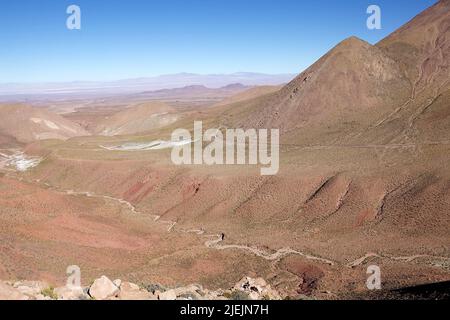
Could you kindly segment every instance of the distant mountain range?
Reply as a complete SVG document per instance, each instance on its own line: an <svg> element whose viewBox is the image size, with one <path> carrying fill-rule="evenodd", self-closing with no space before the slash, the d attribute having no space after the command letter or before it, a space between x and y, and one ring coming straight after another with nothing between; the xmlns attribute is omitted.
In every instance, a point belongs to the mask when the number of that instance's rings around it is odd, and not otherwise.
<svg viewBox="0 0 450 320"><path fill-rule="evenodd" d="M8 83L0 84L0 100L6 101L11 100L45 99L50 98L62 98L97 97L138 93L158 90L179 88L189 86L204 86L210 88L219 88L227 86L231 84L240 84L244 86L269 85L277 85L289 82L296 76L293 74L268 74L243 72L228 74L213 74L205 75L189 73L182 73L143 78L127 79L108 82L98 82L84 81L53 83Z"/></svg>

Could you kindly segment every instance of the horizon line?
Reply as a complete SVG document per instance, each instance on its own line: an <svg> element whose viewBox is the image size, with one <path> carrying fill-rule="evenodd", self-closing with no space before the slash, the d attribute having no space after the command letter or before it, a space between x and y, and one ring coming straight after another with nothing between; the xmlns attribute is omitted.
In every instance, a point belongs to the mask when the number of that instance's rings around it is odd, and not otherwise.
<svg viewBox="0 0 450 320"><path fill-rule="evenodd" d="M197 76L223 76L240 75L238 74L246 75L250 75L277 76L286 76L297 75L302 71L286 72L272 73L252 71L239 71L227 73L205 73L185 72L181 72L169 73L163 73L155 75L142 76L128 77L118 78L106 80L79 80L61 81L55 80L49 81L7 82L1 82L0 80L0 85L31 85L58 84L86 83L111 83L123 81L153 79L161 77L170 76L188 75Z"/></svg>

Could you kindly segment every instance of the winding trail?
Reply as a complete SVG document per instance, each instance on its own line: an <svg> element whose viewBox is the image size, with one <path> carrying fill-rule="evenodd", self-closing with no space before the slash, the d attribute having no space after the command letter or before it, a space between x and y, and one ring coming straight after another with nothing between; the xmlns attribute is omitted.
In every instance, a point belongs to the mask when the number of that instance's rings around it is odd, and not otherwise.
<svg viewBox="0 0 450 320"><path fill-rule="evenodd" d="M278 261L283 258L290 255L297 255L309 260L332 266L337 265L343 265L335 261L310 254L292 249L288 247L279 249L275 251L271 252L266 251L255 246L251 246L236 244L221 244L224 240L222 234L208 234L203 228L197 229L190 229L176 228L177 222L167 220L163 220L157 215L147 215L137 210L135 206L128 201L118 198L106 195L98 195L92 192L85 191L61 190L47 183L42 183L47 187L57 192L74 196L82 196L94 198L98 198L110 201L116 202L120 205L125 206L128 210L134 214L143 215L152 217L153 222L168 225L167 232L191 233L208 238L203 244L208 248L218 250L235 250L246 251L254 255L262 258L268 261ZM368 253L363 256L342 266L353 268L364 264L368 258L379 258L410 263L418 259L431 259L444 261L450 266L450 258L446 257L423 254L419 254L408 256L393 256L386 254ZM449 269L447 267L434 263L433 266ZM30 183L36 183L41 184L40 180L34 180Z"/></svg>
<svg viewBox="0 0 450 320"><path fill-rule="evenodd" d="M51 188L57 192L69 195L80 196L84 196L94 198L98 198L115 202L126 207L130 211L134 214L142 214L141 212L137 211L136 207L129 202L123 199L113 197L105 195L98 195L92 192L76 191L71 190L67 190L61 191L53 187L46 183L45 185ZM160 220L160 216L156 215L147 215L152 217L154 222L158 222L162 224L169 224L168 231L169 233L174 226L175 226L176 222L164 220Z"/></svg>
<svg viewBox="0 0 450 320"><path fill-rule="evenodd" d="M255 247L251 247L243 245L218 245L222 241L220 237L218 240L213 240L205 242L205 245L210 248L213 248L219 250L235 249L240 250L247 251L253 254L266 260L273 261L277 261L289 255L298 255L303 257L309 260L314 260L324 264L335 265L336 263L330 260L323 258L303 253L304 252L297 251L290 248L284 248L280 249L273 253L269 253Z"/></svg>
<svg viewBox="0 0 450 320"><path fill-rule="evenodd" d="M384 254L370 253L368 253L363 256L345 265L348 267L353 268L362 264L365 263L366 260L370 258L376 258L387 259L395 261L411 262L418 259L432 259L445 261L450 264L450 258L448 257L438 256L423 254L419 254L408 256L392 256ZM433 264L437 267L438 265Z"/></svg>
<svg viewBox="0 0 450 320"><path fill-rule="evenodd" d="M192 233L209 238L204 244L207 248L219 250L237 250L246 251L257 256L269 261L277 261L289 255L298 255L307 259L330 265L336 265L334 261L316 256L292 249L288 247L280 249L274 252L268 252L253 246L233 244L220 244L224 241L222 238L222 234L207 234L203 228L199 229L190 229L176 228L177 222L167 220L163 220L157 215L149 215L153 218L153 222L168 225L168 232L174 231L184 233ZM92 192L87 191L61 190L45 182L44 185L59 193L75 196L83 196L93 198L98 198L110 201L116 202L120 205L124 206L134 214L144 215L145 214L137 210L135 206L128 201L118 198L106 195L98 195ZM40 182L34 179L34 183L38 183Z"/></svg>
<svg viewBox="0 0 450 320"><path fill-rule="evenodd" d="M273 252L268 252L254 246L241 245L237 244L220 244L224 241L221 234L208 234L203 228L197 229L191 229L175 228L177 223L169 220L161 220L159 215L152 215L154 223L168 224L168 232L174 231L184 233L192 233L209 238L204 244L207 248L219 250L236 250L245 251L269 261L278 261L283 258L290 255L297 255L306 259L333 266L339 264L338 262L292 249L288 247L279 249ZM450 258L446 257L423 254L419 254L408 256L393 256L387 254L369 253L344 266L351 268L364 264L366 260L373 257L395 261L410 262L420 259L432 259L445 261L450 264ZM145 214L136 210L136 207L126 200L104 195L97 195L91 192L75 192L71 189L63 192L69 195L79 195L100 198L116 202L127 207L133 214ZM432 264L436 267L441 265Z"/></svg>

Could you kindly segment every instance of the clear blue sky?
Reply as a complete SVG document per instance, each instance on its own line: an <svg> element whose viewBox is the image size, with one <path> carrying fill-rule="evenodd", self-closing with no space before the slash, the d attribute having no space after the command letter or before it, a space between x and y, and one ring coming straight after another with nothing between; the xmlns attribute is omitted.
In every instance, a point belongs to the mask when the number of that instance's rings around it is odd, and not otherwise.
<svg viewBox="0 0 450 320"><path fill-rule="evenodd" d="M308 66L342 39L354 35L374 44L436 1L432 0L317 0L312 1L290 0L66 0L16 0L0 2L0 82L24 82L122 79L180 72L207 73L229 73L241 71L272 73L296 73ZM79 32L66 29L66 8L71 4L80 5L82 12L82 28ZM378 4L382 10L382 30L367 30L366 25L366 10L369 4Z"/></svg>

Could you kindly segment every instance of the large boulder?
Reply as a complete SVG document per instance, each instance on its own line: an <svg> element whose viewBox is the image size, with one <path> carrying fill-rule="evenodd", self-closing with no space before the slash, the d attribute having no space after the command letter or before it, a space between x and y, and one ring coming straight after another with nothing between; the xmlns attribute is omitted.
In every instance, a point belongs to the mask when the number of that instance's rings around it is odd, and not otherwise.
<svg viewBox="0 0 450 320"><path fill-rule="evenodd" d="M89 295L97 300L103 300L111 298L117 297L120 291L118 287L108 278L106 276L102 276L102 277L94 281L89 290Z"/></svg>
<svg viewBox="0 0 450 320"><path fill-rule="evenodd" d="M122 300L157 300L157 296L146 290L142 289L137 285L129 282L122 282L120 286L120 290L119 297Z"/></svg>
<svg viewBox="0 0 450 320"><path fill-rule="evenodd" d="M235 285L234 290L245 292L251 300L260 300L264 299L275 300L279 300L282 298L277 291L271 288L264 279L260 278L253 279L249 277L245 277Z"/></svg>
<svg viewBox="0 0 450 320"><path fill-rule="evenodd" d="M174 289L176 296L182 299L198 300L202 300L205 293L205 291L202 286L193 284L194 285L190 285L183 287L179 287Z"/></svg>
<svg viewBox="0 0 450 320"><path fill-rule="evenodd" d="M122 281L123 280L117 279L113 281L114 285L119 288L121 287Z"/></svg>
<svg viewBox="0 0 450 320"><path fill-rule="evenodd" d="M166 291L161 293L162 292L157 292L158 298L160 300L176 300L177 296L175 290L171 289Z"/></svg>

